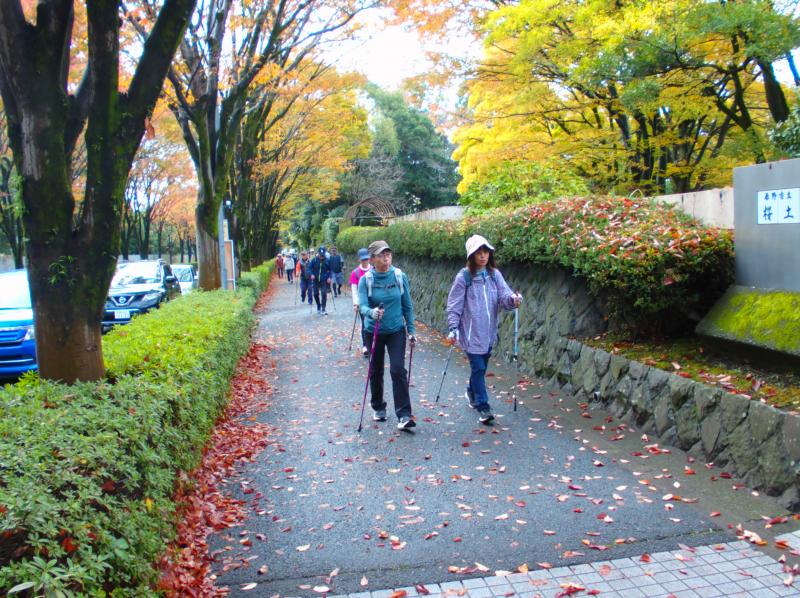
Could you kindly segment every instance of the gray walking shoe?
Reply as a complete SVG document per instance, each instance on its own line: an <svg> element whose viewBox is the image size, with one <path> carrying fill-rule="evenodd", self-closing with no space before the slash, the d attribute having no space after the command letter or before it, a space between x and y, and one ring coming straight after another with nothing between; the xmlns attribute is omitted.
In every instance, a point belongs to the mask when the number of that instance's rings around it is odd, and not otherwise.
<svg viewBox="0 0 800 598"><path fill-rule="evenodd" d="M378 422L382 422L386 421L386 410L375 410L373 413L373 420Z"/></svg>
<svg viewBox="0 0 800 598"><path fill-rule="evenodd" d="M494 420L494 416L488 406L487 408L479 412L479 422L483 424L489 424Z"/></svg>
<svg viewBox="0 0 800 598"><path fill-rule="evenodd" d="M398 429L403 430L409 429L415 427L416 425L415 421L410 417L404 416L400 418L400 419L397 425Z"/></svg>

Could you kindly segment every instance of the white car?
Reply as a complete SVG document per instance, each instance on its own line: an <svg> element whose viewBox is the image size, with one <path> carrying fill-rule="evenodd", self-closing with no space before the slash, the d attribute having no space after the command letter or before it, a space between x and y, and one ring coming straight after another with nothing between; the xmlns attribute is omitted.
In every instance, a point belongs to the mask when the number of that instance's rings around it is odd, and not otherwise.
<svg viewBox="0 0 800 598"><path fill-rule="evenodd" d="M171 267L173 273L176 277L180 286L182 294L185 295L198 288L198 275L194 266L187 264L172 264Z"/></svg>

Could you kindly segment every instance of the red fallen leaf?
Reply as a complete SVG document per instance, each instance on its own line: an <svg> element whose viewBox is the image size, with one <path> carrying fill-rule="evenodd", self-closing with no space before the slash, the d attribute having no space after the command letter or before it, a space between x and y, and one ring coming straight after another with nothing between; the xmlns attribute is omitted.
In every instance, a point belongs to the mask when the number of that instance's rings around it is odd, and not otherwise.
<svg viewBox="0 0 800 598"><path fill-rule="evenodd" d="M462 538L460 537L455 537L454 539L453 537L453 542L455 542L457 543L462 541Z"/></svg>
<svg viewBox="0 0 800 598"><path fill-rule="evenodd" d="M73 538L68 536L61 541L61 545L67 553L71 553L75 552L78 548L78 544Z"/></svg>
<svg viewBox="0 0 800 598"><path fill-rule="evenodd" d="M549 569L553 568L553 565L548 562L538 562L537 565L542 568L545 569Z"/></svg>
<svg viewBox="0 0 800 598"><path fill-rule="evenodd" d="M286 473L290 473L295 471L295 468L293 467L288 467L283 469L283 471Z"/></svg>
<svg viewBox="0 0 800 598"><path fill-rule="evenodd" d="M116 483L112 480L110 479L103 483L104 484L100 487L102 491L108 493L114 492L116 488Z"/></svg>
<svg viewBox="0 0 800 598"><path fill-rule="evenodd" d="M649 554L647 553L643 553L639 559L641 562L650 563L652 560Z"/></svg>
<svg viewBox="0 0 800 598"><path fill-rule="evenodd" d="M564 589L555 595L555 598L563 598L574 595L581 592L585 591L585 587L569 582L565 583L562 583L561 586Z"/></svg>
<svg viewBox="0 0 800 598"><path fill-rule="evenodd" d="M462 442L462 447L468 447L470 446L470 442L466 441L468 442Z"/></svg>
<svg viewBox="0 0 800 598"><path fill-rule="evenodd" d="M422 584L416 584L415 587L416 591L421 595L429 595L430 591Z"/></svg>
<svg viewBox="0 0 800 598"><path fill-rule="evenodd" d="M407 591L403 590L396 590L391 594L389 598L405 598L407 595Z"/></svg>
<svg viewBox="0 0 800 598"><path fill-rule="evenodd" d="M712 512L711 512L709 516L712 517L718 517L722 514L720 512L716 511Z"/></svg>
<svg viewBox="0 0 800 598"><path fill-rule="evenodd" d="M720 478L727 479L732 479L732 475L730 473L726 472L721 472L719 475Z"/></svg>

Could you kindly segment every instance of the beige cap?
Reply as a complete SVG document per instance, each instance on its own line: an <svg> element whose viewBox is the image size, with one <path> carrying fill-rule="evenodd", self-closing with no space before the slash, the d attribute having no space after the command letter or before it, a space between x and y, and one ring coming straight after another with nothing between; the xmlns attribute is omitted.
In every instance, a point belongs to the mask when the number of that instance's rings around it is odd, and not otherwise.
<svg viewBox="0 0 800 598"><path fill-rule="evenodd" d="M386 250L391 250L388 244L383 240L379 240L371 243L368 247L368 251L371 258L376 256Z"/></svg>
<svg viewBox="0 0 800 598"><path fill-rule="evenodd" d="M495 251L495 248L488 242L486 238L480 235L473 235L468 238L465 244L467 254L467 258L468 258L479 249L484 246L488 248L491 251Z"/></svg>

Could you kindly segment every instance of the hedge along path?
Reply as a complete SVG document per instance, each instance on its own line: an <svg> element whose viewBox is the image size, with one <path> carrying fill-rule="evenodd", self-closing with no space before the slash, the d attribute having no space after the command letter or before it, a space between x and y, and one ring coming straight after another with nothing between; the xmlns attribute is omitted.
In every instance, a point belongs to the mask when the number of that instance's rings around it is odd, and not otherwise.
<svg viewBox="0 0 800 598"><path fill-rule="evenodd" d="M495 245L500 263L519 262L561 267L587 281L592 292L606 297L611 312L624 318L628 326L637 326L644 330L674 327L695 311L704 313L733 281L733 240L731 232L706 226L676 209L650 200L606 197L586 198L569 198L527 206L511 211L498 209L458 221L401 222L385 227L350 227L339 233L336 242L342 254L352 254L375 239L385 239L397 254L428 259L452 258L463 259L465 238L474 233L482 234Z"/></svg>
<svg viewBox="0 0 800 598"><path fill-rule="evenodd" d="M231 384L230 400L223 415L218 420L204 450L201 465L190 474L182 477L175 499L177 506L177 536L159 561L160 577L157 588L169 596L224 596L228 594L227 588L216 588L210 566L216 555L208 553L207 537L212 533L241 525L247 518L247 501L232 496L225 486L239 481L242 493L256 503L263 495L242 480L237 466L255 460L273 439L273 426L255 421L268 409L273 390L268 381L269 371L275 368L275 363L269 361L271 349L263 343L254 342L247 353L239 362ZM276 287L273 283L259 298L255 307L256 315L264 311Z"/></svg>

